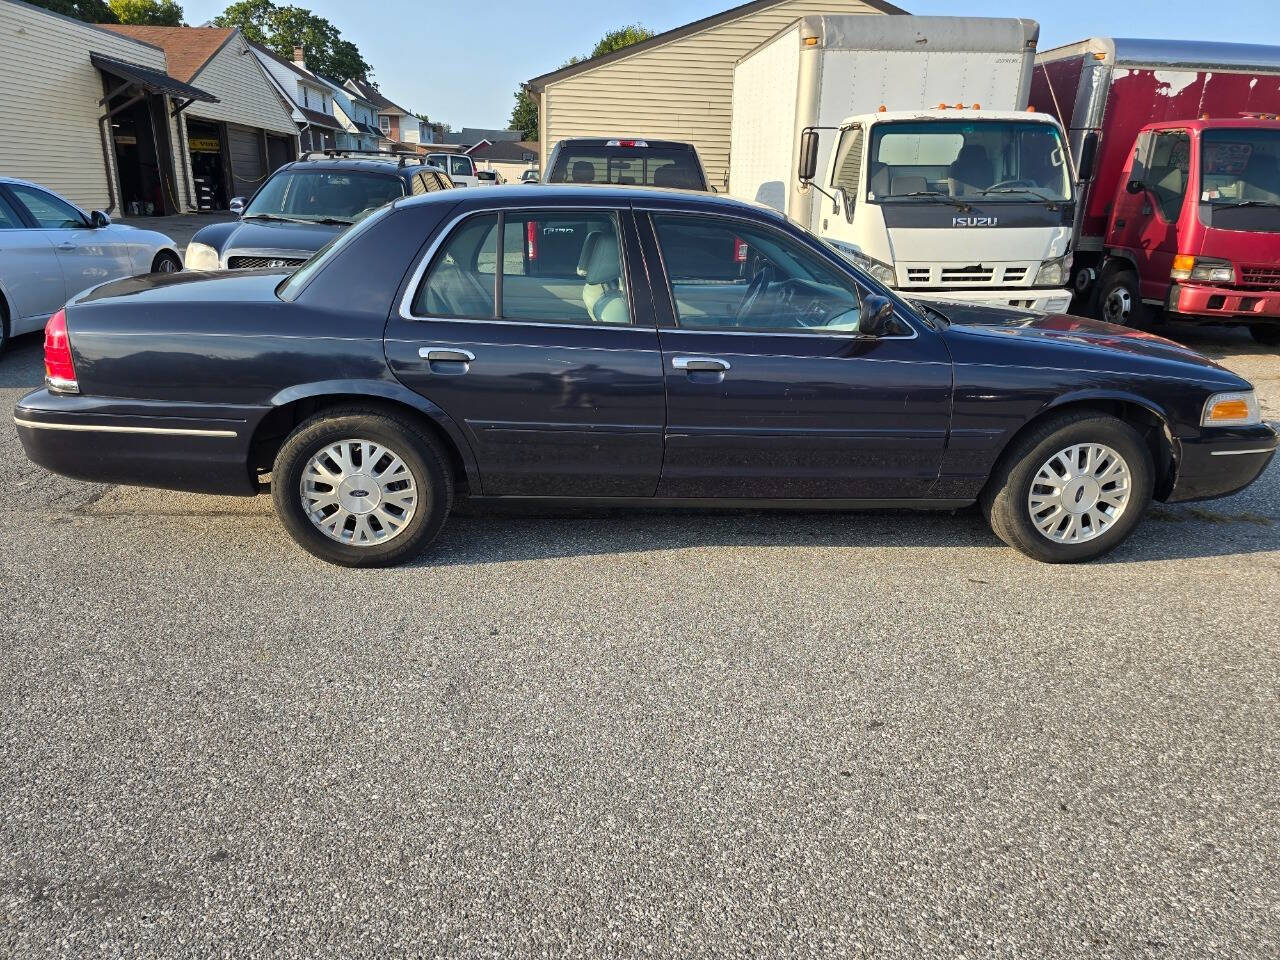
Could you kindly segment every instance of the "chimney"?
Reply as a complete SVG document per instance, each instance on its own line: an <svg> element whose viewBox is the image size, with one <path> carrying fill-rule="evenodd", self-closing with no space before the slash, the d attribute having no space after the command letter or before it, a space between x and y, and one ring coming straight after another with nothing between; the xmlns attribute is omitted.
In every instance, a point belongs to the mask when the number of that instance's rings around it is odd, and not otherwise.
<svg viewBox="0 0 1280 960"><path fill-rule="evenodd" d="M293 48L293 62L299 66L305 68L305 51L303 45L295 45Z"/></svg>

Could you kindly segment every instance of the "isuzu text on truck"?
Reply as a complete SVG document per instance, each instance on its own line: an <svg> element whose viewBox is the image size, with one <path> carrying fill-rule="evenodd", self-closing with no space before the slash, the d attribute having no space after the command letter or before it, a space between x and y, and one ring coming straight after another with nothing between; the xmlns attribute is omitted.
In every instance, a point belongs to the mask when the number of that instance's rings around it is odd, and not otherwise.
<svg viewBox="0 0 1280 960"><path fill-rule="evenodd" d="M1133 325L1166 317L1197 322L1245 323L1259 342L1280 345L1280 120L1280 48L1240 44L1095 38L1040 54L1032 90L1032 103L1066 121L1080 179L1074 282L1078 310L1117 323Z"/></svg>
<svg viewBox="0 0 1280 960"><path fill-rule="evenodd" d="M729 193L773 206L809 228L889 286L914 296L1064 312L1072 298L1067 288L1074 218L1073 181L1064 133L1054 116L1026 110L1039 28L1033 21L983 18L822 16L801 18L741 60L735 67Z"/></svg>

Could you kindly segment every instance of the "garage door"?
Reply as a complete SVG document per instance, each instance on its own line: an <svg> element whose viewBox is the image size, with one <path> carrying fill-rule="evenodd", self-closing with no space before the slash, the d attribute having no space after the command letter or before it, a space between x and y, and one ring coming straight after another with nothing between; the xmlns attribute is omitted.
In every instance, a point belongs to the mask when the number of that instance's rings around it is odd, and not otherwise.
<svg viewBox="0 0 1280 960"><path fill-rule="evenodd" d="M266 172L264 168L262 130L228 124L228 150L231 162L232 174L233 196L250 197L261 184Z"/></svg>

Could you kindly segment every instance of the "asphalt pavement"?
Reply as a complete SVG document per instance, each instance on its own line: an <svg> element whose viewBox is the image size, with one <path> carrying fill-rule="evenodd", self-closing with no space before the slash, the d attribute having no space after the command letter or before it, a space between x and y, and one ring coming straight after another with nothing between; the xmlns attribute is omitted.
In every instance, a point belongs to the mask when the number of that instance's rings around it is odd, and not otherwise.
<svg viewBox="0 0 1280 960"><path fill-rule="evenodd" d="M1280 466L1234 499L1154 510L1133 538L1106 560L1074 568L1039 565L998 544L977 514L471 513L452 520L434 551L400 570L352 571L326 566L293 546L263 498L239 500L85 484L49 476L24 460L8 415L0 419L0 488L6 493L0 563L0 956L132 957L1048 957L1280 957ZM1257 383L1268 420L1280 421L1280 356L1235 332L1176 332ZM0 409L40 381L40 338L27 337L0 359Z"/></svg>

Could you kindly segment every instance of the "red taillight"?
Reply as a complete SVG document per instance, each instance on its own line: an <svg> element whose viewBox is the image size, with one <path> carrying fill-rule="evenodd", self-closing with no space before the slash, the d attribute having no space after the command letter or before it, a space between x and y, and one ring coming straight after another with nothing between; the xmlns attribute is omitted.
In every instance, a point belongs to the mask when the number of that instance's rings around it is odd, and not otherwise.
<svg viewBox="0 0 1280 960"><path fill-rule="evenodd" d="M734 261L737 263L747 263L748 245L741 237L734 237Z"/></svg>
<svg viewBox="0 0 1280 960"><path fill-rule="evenodd" d="M538 246L537 241L538 229L537 222L531 220L526 222L526 246L527 258L530 262L536 260L538 256Z"/></svg>
<svg viewBox="0 0 1280 960"><path fill-rule="evenodd" d="M44 346L46 385L53 391L68 393L78 393L79 389L70 346L66 320L65 310L60 310L51 316L46 325Z"/></svg>

